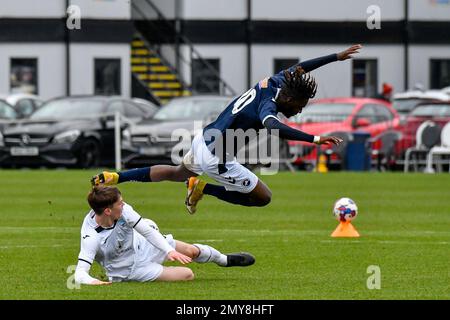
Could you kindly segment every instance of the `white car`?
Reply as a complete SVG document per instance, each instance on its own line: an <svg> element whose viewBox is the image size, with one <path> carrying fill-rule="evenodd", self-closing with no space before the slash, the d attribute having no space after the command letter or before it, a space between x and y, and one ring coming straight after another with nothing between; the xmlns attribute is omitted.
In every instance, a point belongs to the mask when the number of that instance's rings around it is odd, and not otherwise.
<svg viewBox="0 0 450 320"><path fill-rule="evenodd" d="M15 110L19 118L27 118L44 103L39 97L29 94L16 93L18 94L4 95L0 96L0 99L7 101Z"/></svg>
<svg viewBox="0 0 450 320"><path fill-rule="evenodd" d="M401 117L406 115L410 113L418 104L422 102L445 101L450 101L450 95L445 94L442 90L429 90L427 91L415 90L412 91L408 91L401 93L394 94L393 99L393 108L399 113Z"/></svg>

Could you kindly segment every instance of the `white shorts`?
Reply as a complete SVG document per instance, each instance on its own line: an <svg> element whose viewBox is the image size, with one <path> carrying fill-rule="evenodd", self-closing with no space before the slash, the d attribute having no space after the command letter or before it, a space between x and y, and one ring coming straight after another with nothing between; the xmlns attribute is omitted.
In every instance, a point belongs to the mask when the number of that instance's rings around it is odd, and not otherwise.
<svg viewBox="0 0 450 320"><path fill-rule="evenodd" d="M237 191L243 193L249 193L255 188L258 182L258 177L252 172L234 159L225 163L225 167L227 170L225 173L219 174L219 158L211 153L208 148L203 137L203 132L199 132L194 138L190 149L183 159L182 163L188 170L197 174L198 175L205 173L210 177L225 187L226 190L231 191Z"/></svg>
<svg viewBox="0 0 450 320"><path fill-rule="evenodd" d="M110 281L114 282L129 281L145 282L150 281L154 281L160 276L163 271L163 264L166 260L167 256L166 253L160 250L149 243L144 238L144 242L141 242L139 248L135 248L136 253L137 257L136 261L130 274L126 279L115 278L115 277L110 278ZM171 247L175 248L176 244L175 240L171 234L164 235L164 236Z"/></svg>

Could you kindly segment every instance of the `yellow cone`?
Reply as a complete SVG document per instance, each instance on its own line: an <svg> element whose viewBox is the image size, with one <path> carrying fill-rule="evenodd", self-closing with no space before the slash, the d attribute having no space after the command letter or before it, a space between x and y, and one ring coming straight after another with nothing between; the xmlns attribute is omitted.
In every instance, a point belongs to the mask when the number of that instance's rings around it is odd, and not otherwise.
<svg viewBox="0 0 450 320"><path fill-rule="evenodd" d="M350 221L345 221L347 222L340 222L340 223L331 235L331 237L360 237L359 233L351 223Z"/></svg>
<svg viewBox="0 0 450 320"><path fill-rule="evenodd" d="M323 154L322 153L319 157L318 163L317 166L314 171L317 172L321 173L325 173L328 172L328 169L326 164L327 160L326 156Z"/></svg>

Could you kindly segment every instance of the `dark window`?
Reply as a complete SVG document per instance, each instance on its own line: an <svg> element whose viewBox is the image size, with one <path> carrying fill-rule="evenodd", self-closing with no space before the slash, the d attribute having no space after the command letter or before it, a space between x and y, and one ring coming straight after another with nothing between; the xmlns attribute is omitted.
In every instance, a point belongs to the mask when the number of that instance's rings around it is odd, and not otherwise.
<svg viewBox="0 0 450 320"><path fill-rule="evenodd" d="M95 89L94 91L96 95L121 95L121 59L95 59Z"/></svg>
<svg viewBox="0 0 450 320"><path fill-rule="evenodd" d="M432 59L430 62L430 85L432 89L440 89L445 87L450 86L450 59L444 60L440 60Z"/></svg>
<svg viewBox="0 0 450 320"><path fill-rule="evenodd" d="M192 88L194 92L201 93L209 93L220 94L220 59L206 59L202 60L198 59L193 59L192 64Z"/></svg>
<svg viewBox="0 0 450 320"><path fill-rule="evenodd" d="M10 93L23 93L38 94L38 63L36 58L11 58L10 63Z"/></svg>
<svg viewBox="0 0 450 320"><path fill-rule="evenodd" d="M377 73L377 59L366 60L356 59L353 60L352 75L352 95L358 97L375 97L377 94L377 84L378 80Z"/></svg>
<svg viewBox="0 0 450 320"><path fill-rule="evenodd" d="M299 59L297 58L275 58L274 61L274 74L278 73L283 70L287 69L292 66L299 63Z"/></svg>

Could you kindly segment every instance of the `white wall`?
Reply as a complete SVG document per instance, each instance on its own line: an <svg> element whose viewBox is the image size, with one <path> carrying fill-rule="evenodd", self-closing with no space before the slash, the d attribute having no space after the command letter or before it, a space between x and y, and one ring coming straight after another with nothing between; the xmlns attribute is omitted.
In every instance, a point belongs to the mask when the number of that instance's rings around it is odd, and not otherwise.
<svg viewBox="0 0 450 320"><path fill-rule="evenodd" d="M212 20L216 19L223 20L242 20L247 18L247 1L243 0L182 0L181 16L185 19L201 19ZM261 0L252 0L255 4ZM273 7L273 0L271 3L271 7Z"/></svg>
<svg viewBox="0 0 450 320"><path fill-rule="evenodd" d="M330 0L279 0L275 4L273 0L253 0L252 7L252 19L259 20L304 20L327 21L340 21L344 20L351 21L365 21L369 15L367 12L367 8L372 5L376 5L380 7L381 17L382 20L399 20L403 18L403 0Z"/></svg>
<svg viewBox="0 0 450 320"><path fill-rule="evenodd" d="M42 1L32 0L1 0L0 7L0 17L28 18L32 17L35 18L39 18L43 17L50 18L59 18L65 16L65 1L61 0L46 0Z"/></svg>
<svg viewBox="0 0 450 320"><path fill-rule="evenodd" d="M66 0L1 0L0 7L0 17L29 18L58 18L66 16ZM131 14L130 9L130 0L70 0L68 5L78 5L81 10L81 18L123 19L130 19Z"/></svg>
<svg viewBox="0 0 450 320"><path fill-rule="evenodd" d="M220 58L220 74L223 80L238 93L244 92L247 88L247 79L246 56L246 47L243 45L196 45L195 47L204 59ZM191 67L185 65L182 72L184 77L187 81L187 83L191 83ZM188 56L188 49L184 45L181 51Z"/></svg>
<svg viewBox="0 0 450 320"><path fill-rule="evenodd" d="M44 99L48 99L65 94L65 48L63 44L38 43L28 43L24 44L10 43L0 43L0 71L0 94L5 94L9 93L10 87L10 58L38 58L38 94Z"/></svg>
<svg viewBox="0 0 450 320"><path fill-rule="evenodd" d="M450 21L450 1L447 3L441 3L437 0L412 0L410 5L409 12L409 20L431 20L435 21L440 20Z"/></svg>
<svg viewBox="0 0 450 320"><path fill-rule="evenodd" d="M253 47L252 52L253 65L252 72L252 84L268 76L272 75L273 71L273 60L276 58L298 58L303 61L343 50L345 46L303 45L258 45ZM358 57L362 59L378 58L378 80L379 88L384 81L391 83L396 91L403 91L403 50L401 46L368 46L364 47ZM346 61L331 63L310 73L316 78L319 85L316 98L343 96L348 96L352 94L352 62L348 60Z"/></svg>
<svg viewBox="0 0 450 320"><path fill-rule="evenodd" d="M121 79L122 83L121 90L121 96L130 97L131 84L130 65L130 46L126 44L72 44L70 49L71 57L71 95L82 94L94 94L94 58L121 58Z"/></svg>
<svg viewBox="0 0 450 320"><path fill-rule="evenodd" d="M409 68L410 72L409 77L409 88L413 88L415 84L420 83L423 85L425 89L429 89L430 85L430 59L450 59L450 46L436 45L433 46L429 45L412 45L409 49Z"/></svg>
<svg viewBox="0 0 450 320"><path fill-rule="evenodd" d="M70 4L79 6L81 10L81 18L98 19L124 19L129 20L131 16L130 4L130 0L70 0Z"/></svg>

